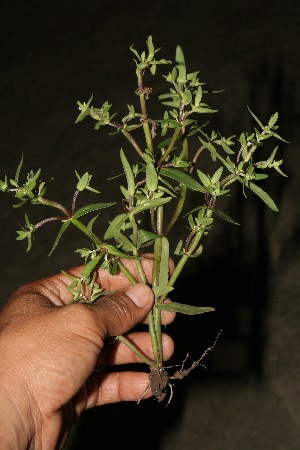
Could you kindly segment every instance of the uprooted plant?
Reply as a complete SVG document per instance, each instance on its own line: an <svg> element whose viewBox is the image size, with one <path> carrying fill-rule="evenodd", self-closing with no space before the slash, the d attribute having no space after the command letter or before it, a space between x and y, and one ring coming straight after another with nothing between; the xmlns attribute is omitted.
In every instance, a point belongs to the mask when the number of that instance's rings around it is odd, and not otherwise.
<svg viewBox="0 0 300 450"><path fill-rule="evenodd" d="M147 283L141 262L145 251L153 253L152 287L156 302L148 317L154 359L150 360L124 336L116 336L117 340L123 342L150 368L149 385L158 401L164 400L170 379L181 379L200 363L201 358L193 363L190 368L177 371L171 377L163 365L161 334L161 311L170 311L191 315L213 311L212 307L195 306L165 301L190 258L200 257L203 249L202 239L212 228L215 216L236 224L230 216L219 208L222 204L220 197L228 196L234 183L241 184L244 196L249 189L274 211L278 210L273 200L257 183L268 177L266 171L273 169L285 176L281 169L282 160L275 160L277 147L271 150L267 156L260 156L265 142L272 138L285 141L276 133L278 114L273 114L265 126L250 109L249 111L255 124L253 131L242 133L238 136L223 137L218 131L207 131L207 122L200 120L217 111L210 108L205 99L218 91L205 91L204 83L199 80L199 72L187 73L183 51L179 45L176 49L175 62L171 70L164 78L169 91L153 96L151 88L145 85L145 77L156 75L157 66L168 66L172 62L156 58L159 49L155 49L151 35L147 40L147 50L139 54L132 45L130 49L134 56L137 85L134 95L137 105L128 104L128 114L119 121L111 110L112 106L107 100L99 108L92 106L92 97L85 103L77 102L80 110L76 123L88 117L94 120L96 130L106 126L111 128L113 132L122 134L131 146L133 152L120 150L121 169L123 176L120 188L122 196L117 216L112 216L103 237L98 234L97 221L103 208L111 207L114 203L93 203L77 209L77 198L84 189L98 194L97 190L90 185L92 176L87 172L81 175L76 171L77 183L70 209L45 197L48 184L40 180L41 170L31 170L24 181L20 181L23 157L12 180L6 177L0 184L1 191L13 193L18 202L16 207L29 203L37 205L45 205L58 211L57 215L45 218L38 223L32 225L26 213L24 227L18 231L17 240L27 239L29 251L35 233L41 226L51 221L60 222L60 228L50 254L55 250L62 236L71 224L87 236L92 246L76 250L84 260L84 267L79 278L66 274L71 279L69 288L75 302L89 302L101 301L101 296L107 294L97 282L97 269L102 268L113 274L120 270L127 278L130 283ZM186 221L187 232L170 253L170 236L176 236L176 223ZM122 262L123 258L135 261L139 278L135 279ZM149 115L147 105L151 101L158 106L157 111L164 110L160 117ZM209 156L211 173L207 173L204 168L205 154ZM171 275L169 271L169 256L175 260L175 268ZM193 191L193 199L197 198L196 203L191 205L188 196L189 191ZM86 214L95 214L89 222L85 221ZM188 213L182 213L187 204L192 210Z"/></svg>

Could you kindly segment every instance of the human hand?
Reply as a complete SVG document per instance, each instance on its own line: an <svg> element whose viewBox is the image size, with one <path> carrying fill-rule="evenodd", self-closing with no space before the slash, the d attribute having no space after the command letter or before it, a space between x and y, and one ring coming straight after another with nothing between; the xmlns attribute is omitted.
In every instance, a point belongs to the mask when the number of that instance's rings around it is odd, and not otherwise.
<svg viewBox="0 0 300 450"><path fill-rule="evenodd" d="M71 303L72 297L67 287L71 280L62 274L24 285L15 292L2 311L0 317L0 355L1 359L0 380L1 409L0 414L0 447L4 449L23 449L48 450L56 448L62 442L77 417L87 408L124 400L136 400L144 395L148 382L148 374L139 372L111 372L100 374L94 372L95 368L105 365L114 365L138 362L138 358L123 343L107 344L104 339L129 332L137 323L144 321L153 304L153 293L147 285L138 284L132 287L121 273L114 276L100 269L98 281L106 291L118 291L113 294L103 297L94 304ZM145 332L131 332L126 335L149 358L153 357L149 334ZM169 336L163 335L164 358L168 359L173 351L173 342ZM152 262L150 258L142 262L148 281L151 279ZM168 323L173 320L174 314L164 313L162 321ZM123 261L131 272L135 275L135 264L130 261ZM79 276L81 267L68 271L75 276ZM152 392L147 392L143 398L149 397Z"/></svg>

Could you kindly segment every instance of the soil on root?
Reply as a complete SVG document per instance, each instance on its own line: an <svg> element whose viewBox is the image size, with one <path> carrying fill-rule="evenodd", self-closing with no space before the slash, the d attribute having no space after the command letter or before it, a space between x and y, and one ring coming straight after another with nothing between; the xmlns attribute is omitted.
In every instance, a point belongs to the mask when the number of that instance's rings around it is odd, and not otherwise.
<svg viewBox="0 0 300 450"><path fill-rule="evenodd" d="M172 399L173 395L173 386L171 382L173 380L181 380L189 375L190 372L199 366L206 367L201 363L204 358L215 346L221 332L221 330L212 346L208 347L198 360L194 361L191 366L185 369L184 367L189 355L187 355L182 364L180 369L176 371L173 375L169 375L167 369L171 367L158 366L152 367L149 376L149 383L145 392L146 393L150 388L154 396L158 402L162 402L166 398L167 394L167 387L170 391L170 395L166 405L168 405Z"/></svg>

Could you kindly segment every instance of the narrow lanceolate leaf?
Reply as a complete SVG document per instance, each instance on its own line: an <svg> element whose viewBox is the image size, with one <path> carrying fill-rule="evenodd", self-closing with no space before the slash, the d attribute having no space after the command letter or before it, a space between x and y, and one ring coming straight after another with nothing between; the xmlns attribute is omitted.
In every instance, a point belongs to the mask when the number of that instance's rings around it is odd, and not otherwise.
<svg viewBox="0 0 300 450"><path fill-rule="evenodd" d="M121 148L120 154L121 160L126 177L128 186L128 191L130 196L133 197L133 196L135 192L135 185L134 176L130 165L125 155L123 150Z"/></svg>
<svg viewBox="0 0 300 450"><path fill-rule="evenodd" d="M85 206L81 208L76 211L73 217L75 219L77 219L82 216L91 212L95 211L112 206L116 203L115 202L113 203L100 203L92 204Z"/></svg>
<svg viewBox="0 0 300 450"><path fill-rule="evenodd" d="M182 313L188 315L195 315L214 311L215 309L211 307L200 307L173 302L171 303L164 303L162 304L158 303L154 306L160 310Z"/></svg>
<svg viewBox="0 0 300 450"><path fill-rule="evenodd" d="M214 209L214 213L221 217L223 219L231 223L237 225L241 225L229 216L223 212L218 210Z"/></svg>
<svg viewBox="0 0 300 450"><path fill-rule="evenodd" d="M205 191L201 185L189 175L184 172L179 171L179 170L168 168L162 168L160 171L160 175L170 178L174 180L192 190L201 192L205 192Z"/></svg>
<svg viewBox="0 0 300 450"><path fill-rule="evenodd" d="M250 113L257 123L259 124L262 129L264 129L264 127L262 123L260 121L250 109L251 108L247 107Z"/></svg>
<svg viewBox="0 0 300 450"><path fill-rule="evenodd" d="M217 183L220 179L223 172L223 167L220 167L214 174L211 179L211 183L213 184Z"/></svg>
<svg viewBox="0 0 300 450"><path fill-rule="evenodd" d="M200 85L197 90L197 92L195 98L195 107L199 107L202 97L202 88Z"/></svg>
<svg viewBox="0 0 300 450"><path fill-rule="evenodd" d="M18 182L20 173L23 163L23 157L24 159L23 153L19 164L17 168L17 170L15 176L15 182L17 186L18 184Z"/></svg>
<svg viewBox="0 0 300 450"><path fill-rule="evenodd" d="M272 199L267 193L254 183L250 182L249 185L249 187L253 193L254 192L263 202L265 202L270 209L276 212L280 211L278 209L278 208L275 203Z"/></svg>
<svg viewBox="0 0 300 450"><path fill-rule="evenodd" d="M180 83L185 83L187 79L186 78L186 68L184 56L183 52L180 46L177 46L176 49L176 57L175 55L176 62L176 66L178 71L177 82Z"/></svg>
<svg viewBox="0 0 300 450"><path fill-rule="evenodd" d="M161 242L161 258L160 262L159 279L159 285L167 285L169 276L169 242L167 238L166 237L162 237Z"/></svg>
<svg viewBox="0 0 300 450"><path fill-rule="evenodd" d="M143 258L144 257L133 256L129 255L126 253L119 251L115 246L109 245L104 246L106 247L110 255L112 255L120 258L124 258L132 260L142 260Z"/></svg>
<svg viewBox="0 0 300 450"><path fill-rule="evenodd" d="M174 252L175 255L179 255L181 251L183 243L183 242L181 239L178 243Z"/></svg>
<svg viewBox="0 0 300 450"><path fill-rule="evenodd" d="M198 106L200 107L194 107L193 110L194 112L199 113L213 113L218 112L218 110L214 110L208 107L202 107Z"/></svg>
<svg viewBox="0 0 300 450"><path fill-rule="evenodd" d="M211 185L211 181L208 176L203 173L203 172L198 169L197 168L197 173L200 180L205 187L207 187Z"/></svg>
<svg viewBox="0 0 300 450"><path fill-rule="evenodd" d="M148 242L156 239L160 237L160 235L148 231L146 230L140 229L138 230L137 249L138 249L142 246Z"/></svg>
<svg viewBox="0 0 300 450"><path fill-rule="evenodd" d="M268 123L269 128L270 127L273 127L276 123L278 119L278 112L277 112L273 114L270 119Z"/></svg>
<svg viewBox="0 0 300 450"><path fill-rule="evenodd" d="M154 288L153 287L153 292L156 299L164 295L166 295L174 289L175 288L165 285L160 285Z"/></svg>
<svg viewBox="0 0 300 450"><path fill-rule="evenodd" d="M160 143L159 143L157 147L160 148L164 148L168 146L172 140L172 137L170 137L164 140ZM178 122L174 120L175 121L171 121L169 122L174 122L174 124L177 124Z"/></svg>
<svg viewBox="0 0 300 450"><path fill-rule="evenodd" d="M123 224L126 220L128 216L126 215L128 214L119 214L121 215L117 215L110 223L108 227L104 236L104 238L105 240L113 238L116 234L120 233L120 230Z"/></svg>
<svg viewBox="0 0 300 450"><path fill-rule="evenodd" d="M149 162L146 167L146 181L148 189L152 192L156 191L158 183L158 176L155 168L153 163L151 162Z"/></svg>
<svg viewBox="0 0 300 450"><path fill-rule="evenodd" d="M53 252L57 246L63 234L66 230L70 224L72 222L70 221L64 221L59 231L55 241L51 250L48 256L50 256Z"/></svg>
<svg viewBox="0 0 300 450"><path fill-rule="evenodd" d="M129 238L120 232L118 232L116 231L113 237L116 242L122 245L122 249L126 252L131 252L135 253L137 249L136 247Z"/></svg>
<svg viewBox="0 0 300 450"><path fill-rule="evenodd" d="M90 233L94 232L93 231L93 226L95 222L99 216L99 214L98 214L92 218L87 225L87 227Z"/></svg>
<svg viewBox="0 0 300 450"><path fill-rule="evenodd" d="M143 211L148 210L152 208L155 208L162 205L168 203L171 199L172 201L172 197L166 197L164 198L159 198L146 201L143 203L133 208L130 212L131 215L133 215Z"/></svg>
<svg viewBox="0 0 300 450"><path fill-rule="evenodd" d="M82 277L87 278L89 277L91 273L96 267L100 260L100 256L96 256L88 262L84 267L81 272Z"/></svg>
<svg viewBox="0 0 300 450"><path fill-rule="evenodd" d="M154 46L153 45L152 36L150 35L147 40L147 45L149 54L148 55L148 59L151 61L153 59L155 52Z"/></svg>

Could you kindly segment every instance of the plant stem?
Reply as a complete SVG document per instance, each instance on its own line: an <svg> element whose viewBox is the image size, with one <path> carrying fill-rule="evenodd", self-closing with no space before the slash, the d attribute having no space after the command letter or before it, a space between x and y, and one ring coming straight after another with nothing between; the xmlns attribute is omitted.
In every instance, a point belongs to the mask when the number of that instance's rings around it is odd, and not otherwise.
<svg viewBox="0 0 300 450"><path fill-rule="evenodd" d="M151 339L152 348L154 357L154 362L155 360L156 365L159 365L161 352L160 349L161 345L160 347L157 337L156 325L155 320L154 307L148 314L147 316L149 332Z"/></svg>
<svg viewBox="0 0 300 450"><path fill-rule="evenodd" d="M62 205L61 204L51 200L45 198L41 196L38 196L37 199L38 203L58 209L63 212L68 219L71 218L71 215L69 211Z"/></svg>
<svg viewBox="0 0 300 450"><path fill-rule="evenodd" d="M173 287L174 284L184 267L189 258L190 258L195 250L196 250L203 235L205 230L205 228L203 228L196 232L194 236L191 244L187 252L183 255L182 256L177 264L173 273L169 280L168 285L168 286ZM206 217L211 217L213 212L212 210L207 209L206 213ZM163 303L167 295L163 295L160 299L160 303Z"/></svg>
<svg viewBox="0 0 300 450"><path fill-rule="evenodd" d="M73 219L72 218L71 223L84 233L87 236L98 246L102 246L103 244L103 242L93 233L89 230L87 226L77 219Z"/></svg>
<svg viewBox="0 0 300 450"><path fill-rule="evenodd" d="M187 187L185 185L181 185L180 188L181 188L180 195L177 205L173 214L166 228L164 235L167 236L171 229L179 218L181 212L184 205L187 191ZM186 135L183 139L183 160L186 161L188 160L188 143Z"/></svg>
<svg viewBox="0 0 300 450"><path fill-rule="evenodd" d="M144 156L142 151L138 144L130 133L125 129L121 129L122 134L126 137L133 147L141 157L144 161Z"/></svg>
<svg viewBox="0 0 300 450"><path fill-rule="evenodd" d="M123 343L133 352L138 356L141 360L142 361L147 364L151 367L155 366L155 362L146 357L139 349L126 338L122 335L116 336L116 340Z"/></svg>
<svg viewBox="0 0 300 450"><path fill-rule="evenodd" d="M157 361L159 360L159 354L155 329L153 309L147 314L149 332L151 339L152 348L153 350L154 360ZM134 285L138 282L119 259L118 264L121 271L126 277L130 283ZM143 280L144 284L146 284L146 279L140 261L136 261L137 267L138 272L141 279ZM131 344L127 346L136 353L134 345ZM119 335L120 341L122 337L122 341L127 345L127 340ZM150 364L148 362L146 363L150 365L154 365L153 364L152 360ZM141 271L142 273L144 275L141 275Z"/></svg>
<svg viewBox="0 0 300 450"><path fill-rule="evenodd" d="M118 260L118 264L119 268L121 271L132 285L136 284L138 282L131 273L126 267L120 260Z"/></svg>
<svg viewBox="0 0 300 450"><path fill-rule="evenodd" d="M162 366L162 352L161 329L161 313L156 307L152 311L153 316L155 337L156 347L155 352L156 350L157 355L155 359L157 366ZM153 272L152 273L152 283L153 289L159 285L159 278L161 257L162 245L162 238L158 238L155 240L154 249ZM163 206L157 207L157 217L156 221L157 233L162 235L163 223ZM158 303L158 298L154 300Z"/></svg>
<svg viewBox="0 0 300 450"><path fill-rule="evenodd" d="M152 138L150 130L149 124L146 120L147 118L147 114L145 98L145 93L143 85L142 74L143 73L139 72L138 77L138 88L140 103L142 118L142 125L148 150L152 153L154 153Z"/></svg>
<svg viewBox="0 0 300 450"><path fill-rule="evenodd" d="M166 228L164 235L167 236L174 225L178 219L183 208L186 196L187 191L187 187L185 185L181 185L181 189L179 199L174 212Z"/></svg>
<svg viewBox="0 0 300 450"><path fill-rule="evenodd" d="M172 151L177 140L180 135L181 131L181 128L179 127L175 129L172 139L163 155L161 157L158 163L158 166L162 166L161 165L165 160L171 151Z"/></svg>

